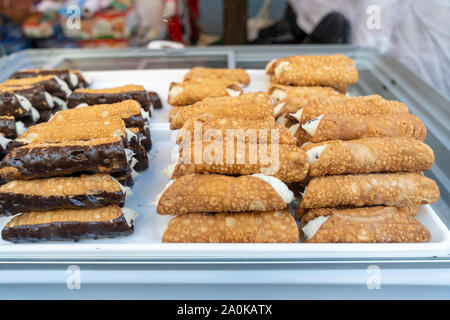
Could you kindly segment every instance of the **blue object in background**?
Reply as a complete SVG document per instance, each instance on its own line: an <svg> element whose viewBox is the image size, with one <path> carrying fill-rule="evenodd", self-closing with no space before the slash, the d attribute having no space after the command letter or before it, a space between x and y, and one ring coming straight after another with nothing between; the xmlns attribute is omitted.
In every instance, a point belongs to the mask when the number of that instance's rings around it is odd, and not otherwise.
<svg viewBox="0 0 450 320"><path fill-rule="evenodd" d="M24 49L32 47L31 43L25 36L22 30L21 25L17 25L10 22L6 16L2 15L0 18L1 19L0 28L0 55L8 54Z"/></svg>

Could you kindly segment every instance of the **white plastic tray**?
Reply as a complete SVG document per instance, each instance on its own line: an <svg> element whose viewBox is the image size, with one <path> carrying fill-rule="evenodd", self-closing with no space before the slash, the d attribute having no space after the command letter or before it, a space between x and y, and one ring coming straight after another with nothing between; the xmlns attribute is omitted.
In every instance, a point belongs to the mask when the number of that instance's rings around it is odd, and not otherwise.
<svg viewBox="0 0 450 320"><path fill-rule="evenodd" d="M168 259L172 260L183 259L264 259L296 259L381 258L417 258L448 257L450 250L450 232L430 206L422 206L417 217L431 232L432 238L430 243L407 244L228 244L161 244L162 235L171 217L157 215L152 203L156 195L169 180L161 171L171 162L171 153L175 146L175 133L170 130L167 120L170 107L166 102L170 81L181 81L187 70L177 70L141 70L98 72L89 72L88 75L92 77L94 88L110 87L132 83L144 85L148 90L156 91L164 102L163 110L156 110L152 119L151 129L153 145L150 155L150 167L138 177L132 190L134 194L126 200L126 206L136 210L139 216L135 224L135 233L131 236L115 239L84 240L77 243L71 242L47 242L23 244L15 244L0 240L0 259L50 259L129 260ZM251 84L245 91L267 90L269 83L262 70L249 70ZM10 218L0 218L0 229L4 226ZM350 91L354 95L359 93Z"/></svg>

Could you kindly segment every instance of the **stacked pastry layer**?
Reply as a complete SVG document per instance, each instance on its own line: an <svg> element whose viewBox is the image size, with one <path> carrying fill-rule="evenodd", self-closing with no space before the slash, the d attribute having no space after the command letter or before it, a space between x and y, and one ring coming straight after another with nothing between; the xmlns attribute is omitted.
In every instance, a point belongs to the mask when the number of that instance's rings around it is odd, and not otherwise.
<svg viewBox="0 0 450 320"><path fill-rule="evenodd" d="M343 94L348 86L356 82L358 74L348 59L339 55L324 57L292 57L275 60L269 63L266 69L273 83L268 92L277 101L274 111L277 123L284 125L296 137L296 143L307 154L309 163L308 178L301 183L305 188L295 216L300 219L302 240L309 242L421 242L430 241L430 233L415 217L420 205L429 204L439 199L439 191L435 182L423 175L422 171L430 169L434 161L433 151L425 144L426 128L418 118L408 112L408 107L401 102L386 100L377 95L357 97L349 97Z"/></svg>
<svg viewBox="0 0 450 320"><path fill-rule="evenodd" d="M29 127L25 133L10 143L11 149L0 164L0 177L8 182L0 187L0 215L15 215L2 231L3 240L16 242L50 240L76 240L88 238L113 237L131 234L134 230L133 223L137 214L131 209L123 208L124 203L137 172L148 168L148 152L151 147L148 112L144 111L136 100L126 100L120 103L95 105L60 111L54 115L50 121Z"/></svg>
<svg viewBox="0 0 450 320"><path fill-rule="evenodd" d="M179 96L174 97L173 89L180 86L179 95L184 94L190 106L174 107L170 114L171 129L180 129L177 140L179 151L177 162L167 168L166 173L171 179L154 203L157 207L157 213L164 215L177 215L170 222L163 236L163 242L298 242L298 228L288 209L288 205L295 197L284 182L299 181L305 179L308 169L308 163L306 153L296 146L294 136L285 128L274 122L273 101L268 95L262 92L254 92L235 96L226 94L227 89L219 95L209 89L212 83L232 80L246 86L250 81L244 70L230 70L194 68L186 76L183 85L172 84L168 102L178 101ZM212 93L212 97L198 94L198 92Z"/></svg>

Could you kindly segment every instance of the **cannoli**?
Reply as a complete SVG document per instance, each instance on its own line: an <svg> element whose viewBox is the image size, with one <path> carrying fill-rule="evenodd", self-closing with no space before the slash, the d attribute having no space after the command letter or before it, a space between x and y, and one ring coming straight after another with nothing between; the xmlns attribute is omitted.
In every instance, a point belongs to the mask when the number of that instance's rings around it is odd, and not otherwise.
<svg viewBox="0 0 450 320"><path fill-rule="evenodd" d="M250 176L233 177L229 176L212 174L194 174L179 177L177 180L171 180L157 197L154 203L157 207L157 213L164 215L176 215L191 212L228 212L259 211L278 210L285 209L294 198L292 193L285 184L276 178L259 174Z"/></svg>
<svg viewBox="0 0 450 320"><path fill-rule="evenodd" d="M33 123L35 123L40 119L40 114L38 110L34 108L30 101L25 97L15 92L15 90L9 89L6 87L0 87L0 115L5 116L13 116L16 118L21 119L30 118Z"/></svg>
<svg viewBox="0 0 450 320"><path fill-rule="evenodd" d="M122 186L131 188L134 184L134 178L136 177L137 173L130 169L128 170L110 173L111 177L112 177L118 181Z"/></svg>
<svg viewBox="0 0 450 320"><path fill-rule="evenodd" d="M191 80L180 83L174 82L171 83L169 89L168 103L174 106L180 106L191 105L208 97L236 97L242 95L242 89L237 83L231 80L215 79L206 79L202 81Z"/></svg>
<svg viewBox="0 0 450 320"><path fill-rule="evenodd" d="M200 173L211 173L231 175L246 175L260 173L267 175L273 176L284 182L302 181L306 176L308 171L308 159L305 152L293 145L281 144L243 144L222 142L210 141L197 145L193 143L190 145L184 145L180 152L179 162L175 165L172 176L174 178L187 174Z"/></svg>
<svg viewBox="0 0 450 320"><path fill-rule="evenodd" d="M25 212L34 211L46 211L60 209L69 209L98 208L113 204L122 206L125 200L126 193L130 193L129 189L122 186L118 181L107 174L97 174L93 175L82 175L79 177L62 177L45 179L27 180L16 180L0 186L0 215L12 215Z"/></svg>
<svg viewBox="0 0 450 320"><path fill-rule="evenodd" d="M301 240L309 243L390 243L394 242L401 243L427 242L431 240L431 235L428 229L421 224L414 216L403 212L397 208L391 207L364 207L366 208L338 209L327 208L325 212L316 212L316 215L306 215L302 218L301 227Z"/></svg>
<svg viewBox="0 0 450 320"><path fill-rule="evenodd" d="M432 166L434 162L434 155L432 149L427 145L417 140L403 137L389 138L366 138L357 140L343 141L338 140L322 142L318 144L312 143L302 147L308 156L310 165L308 175L313 177L351 173L401 172L413 172L429 170Z"/></svg>
<svg viewBox="0 0 450 320"><path fill-rule="evenodd" d="M247 72L243 69L236 69L214 68L194 67L184 76L184 81L194 80L213 79L229 79L238 82L242 86L247 86L250 82L250 78Z"/></svg>
<svg viewBox="0 0 450 320"><path fill-rule="evenodd" d="M162 104L161 100L159 96L156 92L152 91L148 91L149 99L150 99L150 103L154 110L155 109L162 109Z"/></svg>
<svg viewBox="0 0 450 320"><path fill-rule="evenodd" d="M177 139L177 143L180 144L187 138L187 142L194 141L194 134L199 134L204 139L209 137L218 135L226 139L227 135L235 135L238 137L244 137L246 143L268 143L291 144L295 145L296 141L293 135L285 127L275 123L271 117L265 120L248 120L244 119L238 120L233 120L226 118L215 118L209 115L205 115L193 120L188 120L180 130ZM272 140L272 131L274 135Z"/></svg>
<svg viewBox="0 0 450 320"><path fill-rule="evenodd" d="M0 132L4 137L12 139L16 138L18 135L15 119L13 116L0 116Z"/></svg>
<svg viewBox="0 0 450 320"><path fill-rule="evenodd" d="M78 88L84 88L90 86L92 82L91 78L81 71L76 69L73 69L69 71L77 76L78 80Z"/></svg>
<svg viewBox="0 0 450 320"><path fill-rule="evenodd" d="M400 113L388 115L374 115L370 116L348 115L326 113L301 125L302 130L308 134L300 133L300 135L295 134L298 144L302 144L308 141L313 142L319 142L331 140L349 140L370 137L410 137L421 141L425 140L427 132L426 128L419 118L409 113Z"/></svg>
<svg viewBox="0 0 450 320"><path fill-rule="evenodd" d="M76 173L108 173L129 170L132 159L133 152L125 148L122 142L121 138L101 138L88 141L75 141L59 143L42 144L36 143L29 144L13 150L7 154L0 164L0 177L6 180L25 180L57 176L70 175Z"/></svg>
<svg viewBox="0 0 450 320"><path fill-rule="evenodd" d="M12 75L10 78L13 79L31 78L39 76L44 76L53 75L57 76L68 84L69 88L73 90L80 87L84 87L83 83L80 83L79 79L77 74L68 69L22 69Z"/></svg>
<svg viewBox="0 0 450 320"><path fill-rule="evenodd" d="M76 210L66 209L50 211L37 211L24 213L13 218L5 227L2 231L2 239L6 241L17 242L31 242L53 240L72 240L77 241L83 239L111 238L130 235L134 230L133 224L138 214L134 210L126 208L121 208L115 205L94 209Z"/></svg>
<svg viewBox="0 0 450 320"><path fill-rule="evenodd" d="M338 95L345 96L334 89L330 87L310 86L309 87L289 86L276 84L272 84L268 89L268 93L276 103L289 98L300 98L304 99L319 95L320 96L331 96Z"/></svg>
<svg viewBox="0 0 450 320"><path fill-rule="evenodd" d="M281 211L250 212L230 213L194 213L182 214L173 218L170 222L163 236L162 242L169 243L247 243L298 243L299 231L295 222L287 209Z"/></svg>
<svg viewBox="0 0 450 320"><path fill-rule="evenodd" d="M273 108L270 104L247 103L236 105L233 104L229 105L210 105L206 103L204 104L195 105L184 107L175 107L171 109L169 120L171 129L180 129L186 121L190 119L194 120L206 114L213 118L227 118L233 120L262 120L273 119Z"/></svg>
<svg viewBox="0 0 450 320"><path fill-rule="evenodd" d="M266 72L270 77L271 82L279 84L299 86L324 86L331 87L342 93L346 93L346 88L357 82L358 78L358 72L352 59L340 54L335 55L321 56L293 56L285 58L275 59L269 62L266 66Z"/></svg>
<svg viewBox="0 0 450 320"><path fill-rule="evenodd" d="M56 76L52 75L47 76L39 76L31 78L15 79L10 79L0 84L1 87L5 87L30 86L37 86L42 85L45 91L50 93L53 96L59 97L61 99L67 99L72 92L66 82Z"/></svg>
<svg viewBox="0 0 450 320"><path fill-rule="evenodd" d="M429 204L438 200L440 195L438 187L435 181L422 175L414 173L377 173L375 174L355 174L318 177L312 179L306 188L300 203L300 208L316 208L346 206L371 206L382 205L398 207Z"/></svg>
<svg viewBox="0 0 450 320"><path fill-rule="evenodd" d="M104 104L110 104L120 102L126 100L137 100L145 111L149 112L150 108L150 99L148 93L142 85L125 85L123 86L104 89L78 89L72 92L68 99L68 108L74 108L81 104L93 105Z"/></svg>
<svg viewBox="0 0 450 320"><path fill-rule="evenodd" d="M30 102L32 106L40 112L44 111L51 110L55 107L54 97L50 93L46 92L43 85L35 85L31 86L12 86L0 87L0 91L8 91L26 98Z"/></svg>

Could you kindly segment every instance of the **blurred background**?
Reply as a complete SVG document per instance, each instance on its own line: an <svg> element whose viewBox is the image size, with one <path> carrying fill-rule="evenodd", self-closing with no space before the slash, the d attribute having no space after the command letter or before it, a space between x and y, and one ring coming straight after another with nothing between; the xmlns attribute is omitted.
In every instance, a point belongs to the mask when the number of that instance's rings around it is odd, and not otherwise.
<svg viewBox="0 0 450 320"><path fill-rule="evenodd" d="M152 48L188 46L314 44L344 44L375 47L380 53L392 55L446 95L450 96L450 0L206 0L6 0L0 0L1 31L0 36L0 55L6 55L26 48L116 48L147 47Z"/></svg>

